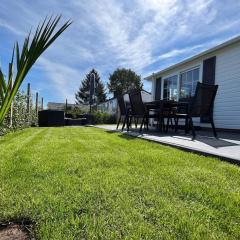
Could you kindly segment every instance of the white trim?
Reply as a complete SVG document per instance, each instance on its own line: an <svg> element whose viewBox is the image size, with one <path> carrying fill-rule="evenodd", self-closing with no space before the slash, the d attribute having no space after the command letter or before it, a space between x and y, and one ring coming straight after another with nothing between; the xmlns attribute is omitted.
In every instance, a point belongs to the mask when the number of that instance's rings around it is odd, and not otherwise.
<svg viewBox="0 0 240 240"><path fill-rule="evenodd" d="M200 69L200 65L196 65L193 67L191 67L181 71L178 73L180 74L190 71L197 69L201 70ZM200 78L200 77L199 76L199 78Z"/></svg>

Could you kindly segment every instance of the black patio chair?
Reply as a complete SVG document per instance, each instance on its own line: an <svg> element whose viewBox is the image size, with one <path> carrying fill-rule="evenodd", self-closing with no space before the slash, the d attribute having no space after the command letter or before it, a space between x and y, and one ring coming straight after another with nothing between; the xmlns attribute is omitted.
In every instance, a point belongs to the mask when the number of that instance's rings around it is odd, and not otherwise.
<svg viewBox="0 0 240 240"><path fill-rule="evenodd" d="M130 109L126 107L126 102L125 104L124 98L125 97L121 96L117 98L118 103L120 112L118 121L116 129L118 129L120 123L122 119L123 121L122 131L124 128L126 123L128 123L128 113L130 110Z"/></svg>
<svg viewBox="0 0 240 240"><path fill-rule="evenodd" d="M142 119L139 132L140 131L141 133L142 129L143 125L146 125L147 130L148 130L149 120L151 118L158 119L159 122L159 114L157 113L149 113L149 110L143 102L142 100L141 91L136 90L132 90L129 94L130 103L131 107L131 112L129 113L128 124L127 123L128 130L129 132L129 126L131 125L131 121L133 117L135 120Z"/></svg>
<svg viewBox="0 0 240 240"><path fill-rule="evenodd" d="M198 82L196 88L195 94L192 99L190 103L186 113L183 113L175 112L173 116L175 120L176 128L177 130L178 120L181 119L185 119L185 128L186 130L189 126L192 130L193 140L196 136L192 118L197 117L203 117L209 119L209 120L211 124L214 135L217 139L217 135L214 122L213 119L213 115L212 113L214 102L218 87L218 85L211 85Z"/></svg>

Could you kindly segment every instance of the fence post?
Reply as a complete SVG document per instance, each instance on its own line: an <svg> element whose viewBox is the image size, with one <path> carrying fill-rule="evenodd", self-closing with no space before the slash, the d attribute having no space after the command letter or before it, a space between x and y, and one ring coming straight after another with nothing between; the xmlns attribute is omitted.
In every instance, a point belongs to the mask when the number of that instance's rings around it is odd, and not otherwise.
<svg viewBox="0 0 240 240"><path fill-rule="evenodd" d="M10 111L10 124L9 122L10 128L11 128L13 124L13 107L14 99L11 104ZM11 80L11 90L13 86L13 83Z"/></svg>
<svg viewBox="0 0 240 240"><path fill-rule="evenodd" d="M30 83L28 83L27 88L27 113L30 113Z"/></svg>
<svg viewBox="0 0 240 240"><path fill-rule="evenodd" d="M38 114L38 92L36 92L36 114Z"/></svg>
<svg viewBox="0 0 240 240"><path fill-rule="evenodd" d="M68 102L66 98L65 111L67 113Z"/></svg>
<svg viewBox="0 0 240 240"><path fill-rule="evenodd" d="M43 103L43 96L41 99L41 110L44 110Z"/></svg>

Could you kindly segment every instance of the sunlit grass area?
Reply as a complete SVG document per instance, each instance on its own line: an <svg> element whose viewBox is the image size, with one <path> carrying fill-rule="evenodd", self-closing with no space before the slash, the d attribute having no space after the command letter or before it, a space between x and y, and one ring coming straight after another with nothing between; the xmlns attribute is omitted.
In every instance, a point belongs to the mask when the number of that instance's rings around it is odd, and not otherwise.
<svg viewBox="0 0 240 240"><path fill-rule="evenodd" d="M63 128L31 128L13 133L0 138L0 222L20 218L30 219L36 223L34 228L37 239L186 239L240 239L240 168L213 158L196 155L158 144L149 142L118 133L107 132L101 129L82 127L65 127Z"/></svg>

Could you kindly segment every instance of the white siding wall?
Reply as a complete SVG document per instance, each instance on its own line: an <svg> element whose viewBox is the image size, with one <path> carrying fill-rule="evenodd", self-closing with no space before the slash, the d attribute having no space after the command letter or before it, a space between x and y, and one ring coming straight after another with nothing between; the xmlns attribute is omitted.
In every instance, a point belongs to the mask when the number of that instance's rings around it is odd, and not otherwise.
<svg viewBox="0 0 240 240"><path fill-rule="evenodd" d="M215 123L217 127L232 129L240 129L240 44L236 44L223 50L217 53L216 64L216 82L219 86L218 92L216 97L215 104L214 113Z"/></svg>
<svg viewBox="0 0 240 240"><path fill-rule="evenodd" d="M162 77L162 97L163 93L163 79L167 77L176 74L180 75L180 71L181 72L196 66L200 66L200 81L202 81L202 74L203 60L207 59L213 56L216 56L216 70L215 83L219 85L217 95L215 100L214 113L214 118L215 124L217 128L236 129L240 129L240 43L229 46L205 56L189 62L181 66L164 73L161 77ZM155 94L155 80L153 80L152 88L152 93ZM199 124L199 117L198 119L194 119L194 122ZM202 126L211 126L208 124L200 124Z"/></svg>

